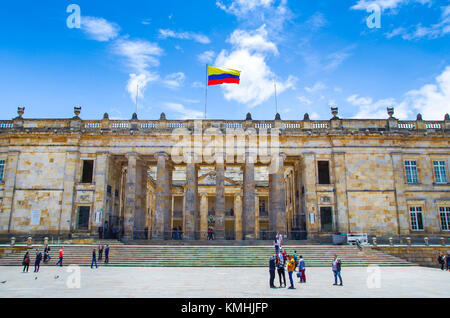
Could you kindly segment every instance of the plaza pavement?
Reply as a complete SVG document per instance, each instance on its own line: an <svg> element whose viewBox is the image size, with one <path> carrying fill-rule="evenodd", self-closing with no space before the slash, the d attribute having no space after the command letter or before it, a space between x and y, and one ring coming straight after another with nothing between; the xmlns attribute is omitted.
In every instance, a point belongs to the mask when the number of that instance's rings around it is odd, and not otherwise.
<svg viewBox="0 0 450 318"><path fill-rule="evenodd" d="M142 298L272 298L328 298L333 297L356 298L365 298L380 297L384 298L439 297L450 298L450 272L444 272L439 269L420 267L382 267L369 273L367 268L343 268L344 287L332 286L334 278L330 268L307 268L307 284L299 284L295 277L295 291L284 288L272 289L268 287L269 274L267 268L162 268L102 267L92 270L88 267L80 267L81 288L68 288L66 282L72 273L67 272L68 267L50 267L42 266L39 274L33 274L33 266L30 266L30 273L22 273L22 267L0 267L0 298L58 298L62 297L75 298L135 297ZM286 278L289 287L289 279L286 271ZM371 286L376 288L368 288L368 281ZM276 286L278 286L278 277L276 277ZM77 282L70 278L68 282ZM381 285L376 289L378 281Z"/></svg>

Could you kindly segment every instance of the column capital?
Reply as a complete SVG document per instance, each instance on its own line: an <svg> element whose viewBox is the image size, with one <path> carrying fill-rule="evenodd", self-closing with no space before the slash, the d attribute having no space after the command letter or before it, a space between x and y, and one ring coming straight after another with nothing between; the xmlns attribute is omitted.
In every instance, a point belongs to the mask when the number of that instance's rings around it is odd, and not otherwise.
<svg viewBox="0 0 450 318"><path fill-rule="evenodd" d="M128 152L130 153L126 153L125 157L128 159L132 157L133 157L137 158L138 156L139 155L135 152Z"/></svg>
<svg viewBox="0 0 450 318"><path fill-rule="evenodd" d="M162 157L166 160L170 159L169 158L169 155L165 152L156 152L158 153L154 153L156 154L154 155L157 160L161 157Z"/></svg>
<svg viewBox="0 0 450 318"><path fill-rule="evenodd" d="M208 193L204 192L200 192L199 196L200 194L200 197L204 198L202 197L208 197Z"/></svg>

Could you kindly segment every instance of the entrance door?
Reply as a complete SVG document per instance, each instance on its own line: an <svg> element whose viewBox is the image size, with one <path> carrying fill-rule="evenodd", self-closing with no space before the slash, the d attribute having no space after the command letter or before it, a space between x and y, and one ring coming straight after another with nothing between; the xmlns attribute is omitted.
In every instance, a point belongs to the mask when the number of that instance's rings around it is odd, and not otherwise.
<svg viewBox="0 0 450 318"><path fill-rule="evenodd" d="M78 209L78 221L77 226L78 230L88 230L89 228L90 208L89 206L80 206Z"/></svg>
<svg viewBox="0 0 450 318"><path fill-rule="evenodd" d="M330 207L322 207L320 208L321 218L321 231L327 233L333 232L332 208Z"/></svg>

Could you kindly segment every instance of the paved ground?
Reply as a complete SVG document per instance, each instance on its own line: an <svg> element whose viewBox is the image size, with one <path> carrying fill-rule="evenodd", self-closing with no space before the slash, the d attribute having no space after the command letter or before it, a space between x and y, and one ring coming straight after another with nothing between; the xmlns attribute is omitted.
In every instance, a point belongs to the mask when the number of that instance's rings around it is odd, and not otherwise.
<svg viewBox="0 0 450 318"><path fill-rule="evenodd" d="M34 274L31 265L29 273L22 273L22 267L0 267L0 297L43 297L47 298L62 297L74 298L78 297L99 298L106 297L197 298L239 298L292 297L296 298L305 297L349 297L353 298L388 297L450 297L450 272L443 272L438 269L415 267L400 268L396 267L381 267L379 271L366 268L343 268L344 287L332 286L333 276L330 268L307 268L307 284L298 284L295 278L295 290L268 288L268 272L266 268L123 268L103 267L95 270L85 267L80 268L80 288L68 288L77 286L77 271L69 273L67 267L41 267L40 274ZM278 276L275 283L278 287Z"/></svg>

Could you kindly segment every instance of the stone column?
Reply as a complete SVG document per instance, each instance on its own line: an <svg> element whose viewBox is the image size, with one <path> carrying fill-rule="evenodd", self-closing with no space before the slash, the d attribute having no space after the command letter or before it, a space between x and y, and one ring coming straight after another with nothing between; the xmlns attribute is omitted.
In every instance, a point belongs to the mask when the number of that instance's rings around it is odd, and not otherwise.
<svg viewBox="0 0 450 318"><path fill-rule="evenodd" d="M338 232L349 233L349 218L347 190L346 173L345 157L345 153L334 153L334 159L335 189L336 205L337 209L336 214L337 218L336 223Z"/></svg>
<svg viewBox="0 0 450 318"><path fill-rule="evenodd" d="M260 229L259 208L259 198L256 194L255 196L255 238L258 239L260 238Z"/></svg>
<svg viewBox="0 0 450 318"><path fill-rule="evenodd" d="M100 152L96 154L95 169L95 173L94 177L95 183L94 204L93 213L91 213L91 233L95 234L98 233L97 229L102 225L104 213L106 212L107 179L108 172L109 154L106 152ZM97 213L100 213L100 217L99 222L96 222Z"/></svg>
<svg viewBox="0 0 450 318"><path fill-rule="evenodd" d="M405 194L405 185L406 181L405 178L403 157L401 153L391 153L392 163L392 167L393 171L396 201L397 209L398 235L408 235L410 232L410 228L408 210Z"/></svg>
<svg viewBox="0 0 450 318"><path fill-rule="evenodd" d="M223 160L219 160L216 165L216 192L215 215L215 235L216 239L221 240L225 240L225 175L224 177L225 170L225 166Z"/></svg>
<svg viewBox="0 0 450 318"><path fill-rule="evenodd" d="M77 168L79 164L80 153L77 151L68 151L66 154L63 187L63 191L61 207L61 211L59 223L59 234L70 233L71 229L75 228L75 224L71 223L76 221L71 219L74 214L74 200L75 188Z"/></svg>
<svg viewBox="0 0 450 318"><path fill-rule="evenodd" d="M320 227L320 223L319 212L317 206L317 198L316 185L317 181L316 172L316 164L315 157L314 153L306 153L304 156L304 168L303 181L305 194L305 203L306 225L308 234L313 236L319 232ZM311 219L311 215L313 215L313 220Z"/></svg>
<svg viewBox="0 0 450 318"><path fill-rule="evenodd" d="M244 165L244 178L243 193L244 197L243 204L243 234L245 240L249 240L256 239L255 234L255 193L256 189L255 184L255 177L253 157L249 155L246 155L246 161Z"/></svg>
<svg viewBox="0 0 450 318"><path fill-rule="evenodd" d="M127 156L128 161L126 182L125 191L125 195L124 228L124 237L127 239L132 239L135 222L136 205L136 201L137 163L137 153L128 153Z"/></svg>
<svg viewBox="0 0 450 318"><path fill-rule="evenodd" d="M207 240L208 222L208 197L207 193L201 193L200 208L200 232L201 232L200 236L201 240Z"/></svg>
<svg viewBox="0 0 450 318"><path fill-rule="evenodd" d="M153 233L152 237L155 239L164 239L169 236L171 220L170 221L170 216L172 193L171 189L172 177L172 168L168 160L170 159L166 153L157 153L155 156L157 160L157 172L156 191L155 214L155 223L153 229Z"/></svg>
<svg viewBox="0 0 450 318"><path fill-rule="evenodd" d="M146 226L146 218L147 214L146 209L146 191L147 183L146 185L147 177L147 166L143 162L137 161L136 166L136 182L135 211L134 226L135 226L140 238L144 238L143 234Z"/></svg>
<svg viewBox="0 0 450 318"><path fill-rule="evenodd" d="M235 238L238 242L239 241L243 240L243 234L242 209L242 194L240 193L235 195L234 200L234 204L235 224Z"/></svg>
<svg viewBox="0 0 450 318"><path fill-rule="evenodd" d="M17 170L20 153L19 151L11 151L8 153L8 157L6 161L4 175L4 189L2 205L3 205L3 213L0 213L0 233L11 233L12 229L11 226L12 226L11 222L13 215L13 204Z"/></svg>
<svg viewBox="0 0 450 318"><path fill-rule="evenodd" d="M283 235L287 235L286 203L286 188L284 176L284 161L286 157L283 153L278 156L274 156L272 160L276 161L273 166L273 171L271 179L271 185L269 195L270 195L271 207L273 210L271 215L273 223L273 229L274 231Z"/></svg>
<svg viewBox="0 0 450 318"><path fill-rule="evenodd" d="M186 181L184 203L184 238L187 240L195 240L196 222L196 216L198 212L198 169L196 163L188 162L186 168Z"/></svg>

